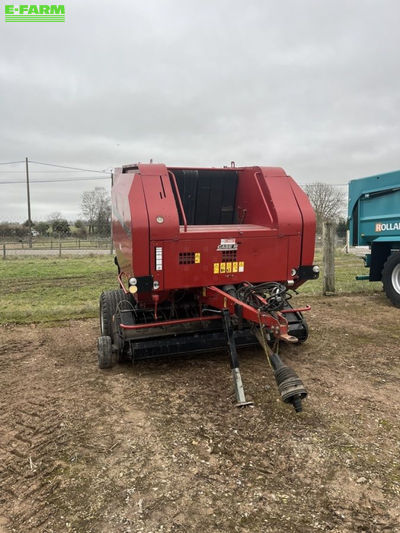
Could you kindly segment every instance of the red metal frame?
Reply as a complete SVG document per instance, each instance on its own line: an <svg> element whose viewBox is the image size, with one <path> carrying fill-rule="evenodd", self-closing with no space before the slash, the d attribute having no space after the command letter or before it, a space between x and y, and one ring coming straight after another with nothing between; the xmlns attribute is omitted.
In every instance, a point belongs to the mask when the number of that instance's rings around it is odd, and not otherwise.
<svg viewBox="0 0 400 533"><path fill-rule="evenodd" d="M202 288L202 294L200 298L200 304L212 306L220 310L227 309L231 315L236 314L237 310L236 306L240 306L243 319L254 323L258 325L264 325L277 338L291 342L296 342L298 340L288 334L288 323L286 319L283 315L290 312L301 312L310 310L311 306L307 306L279 311L272 314L260 311L236 298L215 286L211 286ZM150 323L130 325L120 324L120 327L125 330L137 330L157 327L161 327L200 322L204 322L212 320L220 320L222 315L212 315L190 318L150 322ZM258 295L258 297L262 303L266 303L265 299ZM125 290L122 284L121 273L118 278L122 287Z"/></svg>
<svg viewBox="0 0 400 533"><path fill-rule="evenodd" d="M271 314L260 311L225 292L217 287L211 286L203 288L202 303L213 306L219 309L228 309L231 315L236 313L235 305L242 307L242 315L244 319L257 324L266 326L274 335L285 340L292 340L292 337L288 333L288 322L280 312L275 313L276 317L272 316Z"/></svg>
<svg viewBox="0 0 400 533"><path fill-rule="evenodd" d="M124 276L128 279L129 279L128 275L124 272L120 272L118 275L118 281L121 287L121 288L125 294L128 294L128 290L126 289L122 280L123 275Z"/></svg>
<svg viewBox="0 0 400 533"><path fill-rule="evenodd" d="M259 192L260 197L269 216L271 220L273 220L272 213L271 215L270 209L268 205L264 194L263 193L259 180L257 176L261 174L259 171L255 171L257 172L254 172L254 177L257 187L257 189Z"/></svg>
<svg viewBox="0 0 400 533"><path fill-rule="evenodd" d="M197 322L203 322L213 320L220 320L222 317L219 315L212 315L210 316L198 317L183 319L171 320L154 322L143 324L132 325L128 325L120 324L121 329L132 330L144 329L148 328L164 326L170 326L180 324L192 323Z"/></svg>
<svg viewBox="0 0 400 533"><path fill-rule="evenodd" d="M309 311L311 310L311 306L307 305L306 306L298 308L296 308L284 309L279 312L282 314L289 313L304 312Z"/></svg>

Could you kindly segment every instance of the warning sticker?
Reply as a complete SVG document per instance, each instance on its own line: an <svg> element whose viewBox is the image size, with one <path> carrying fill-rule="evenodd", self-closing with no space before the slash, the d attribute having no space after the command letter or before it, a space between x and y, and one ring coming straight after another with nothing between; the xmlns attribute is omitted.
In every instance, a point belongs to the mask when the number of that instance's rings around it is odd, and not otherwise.
<svg viewBox="0 0 400 533"><path fill-rule="evenodd" d="M195 262L196 264L200 263L200 259L201 255L200 253L195 253Z"/></svg>
<svg viewBox="0 0 400 533"><path fill-rule="evenodd" d="M244 263L243 261L241 262L229 262L213 263L213 273L216 274L235 273L240 272L244 272Z"/></svg>

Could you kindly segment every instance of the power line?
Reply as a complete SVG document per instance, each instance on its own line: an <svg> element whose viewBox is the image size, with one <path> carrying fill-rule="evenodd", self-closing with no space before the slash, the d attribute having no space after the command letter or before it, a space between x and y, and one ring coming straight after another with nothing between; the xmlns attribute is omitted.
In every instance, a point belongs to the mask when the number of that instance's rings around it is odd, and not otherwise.
<svg viewBox="0 0 400 533"><path fill-rule="evenodd" d="M26 161L22 160L21 161L5 162L0 162L0 165L8 165L20 163L24 163Z"/></svg>
<svg viewBox="0 0 400 533"><path fill-rule="evenodd" d="M65 173L70 173L79 172L79 170L34 170L29 172L31 173L29 174L34 173L46 174L48 173L52 174ZM20 173L24 174L26 172L23 170L0 170L0 173L5 173L9 174L16 173ZM103 172L108 174L110 173L108 172ZM89 172L93 172L95 171L91 171Z"/></svg>
<svg viewBox="0 0 400 533"><path fill-rule="evenodd" d="M62 178L55 180L30 180L30 183L55 183L68 182L77 181L75 182L84 181L106 180L110 180L110 176L106 176L108 177L82 177L66 178ZM16 184L25 183L25 180L16 180L14 181L0 181L0 185L7 184Z"/></svg>
<svg viewBox="0 0 400 533"><path fill-rule="evenodd" d="M75 167L66 166L48 163L29 160L30 163L38 164L48 166L67 169L84 171L89 172L93 172L105 174L108 171L102 170L86 169Z"/></svg>

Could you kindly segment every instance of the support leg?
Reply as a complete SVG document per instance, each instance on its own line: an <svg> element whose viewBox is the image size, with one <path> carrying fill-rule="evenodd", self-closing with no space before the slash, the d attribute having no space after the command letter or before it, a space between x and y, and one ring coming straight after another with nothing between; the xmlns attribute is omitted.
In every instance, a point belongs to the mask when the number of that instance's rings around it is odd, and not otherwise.
<svg viewBox="0 0 400 533"><path fill-rule="evenodd" d="M247 402L245 396L243 385L239 368L239 364L236 346L234 337L233 333L233 329L228 309L224 309L222 312L224 329L226 334L227 341L229 352L231 364L232 374L234 385L236 398L237 402L236 406L239 407L253 405L253 402Z"/></svg>

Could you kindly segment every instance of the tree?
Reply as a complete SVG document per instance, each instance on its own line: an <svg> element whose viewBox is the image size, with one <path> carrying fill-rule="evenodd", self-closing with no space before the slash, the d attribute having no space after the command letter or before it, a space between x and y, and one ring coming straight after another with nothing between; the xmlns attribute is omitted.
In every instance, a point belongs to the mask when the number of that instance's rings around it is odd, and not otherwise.
<svg viewBox="0 0 400 533"><path fill-rule="evenodd" d="M68 221L65 219L58 219L60 220L55 220L52 225L53 234L54 233L58 234L59 237L66 237L71 235L71 233Z"/></svg>
<svg viewBox="0 0 400 533"><path fill-rule="evenodd" d="M339 238L343 238L346 237L346 234L348 227L347 221L343 218L341 218L337 224L336 233Z"/></svg>
<svg viewBox="0 0 400 533"><path fill-rule="evenodd" d="M86 225L84 221L80 219L77 219L74 224L75 228L73 231L74 236L75 236L81 239L85 239L87 236L87 232Z"/></svg>
<svg viewBox="0 0 400 533"><path fill-rule="evenodd" d="M48 216L47 221L52 228L54 222L60 220L64 218L60 212L53 212Z"/></svg>
<svg viewBox="0 0 400 533"><path fill-rule="evenodd" d="M83 213L88 222L89 229L89 233L93 234L96 230L99 235L109 236L111 229L111 204L109 195L105 189L97 186L93 191L87 191L82 194L81 207Z"/></svg>
<svg viewBox="0 0 400 533"><path fill-rule="evenodd" d="M5 238L3 237L10 238L18 238L19 240L28 236L28 228L23 224L8 222L2 222L0 225L0 237Z"/></svg>
<svg viewBox="0 0 400 533"><path fill-rule="evenodd" d="M107 204L102 206L98 213L96 221L96 226L97 232L100 236L105 237L110 236L111 230L111 206L109 202Z"/></svg>
<svg viewBox="0 0 400 533"><path fill-rule="evenodd" d="M35 229L38 231L41 236L46 236L48 235L48 231L50 227L49 224L43 221L41 221L34 224Z"/></svg>
<svg viewBox="0 0 400 533"><path fill-rule="evenodd" d="M79 219L77 219L74 224L75 227L79 229L85 228L85 222L83 220Z"/></svg>
<svg viewBox="0 0 400 533"><path fill-rule="evenodd" d="M62 237L68 236L71 234L69 225L67 220L63 218L62 214L59 212L52 212L48 217L47 221L52 230L52 233L57 235L61 238Z"/></svg>
<svg viewBox="0 0 400 533"><path fill-rule="evenodd" d="M343 192L337 189L332 185L320 182L314 182L305 186L305 191L308 196L315 211L317 222L317 233L322 232L322 225L324 221L337 221L343 210L345 197Z"/></svg>

